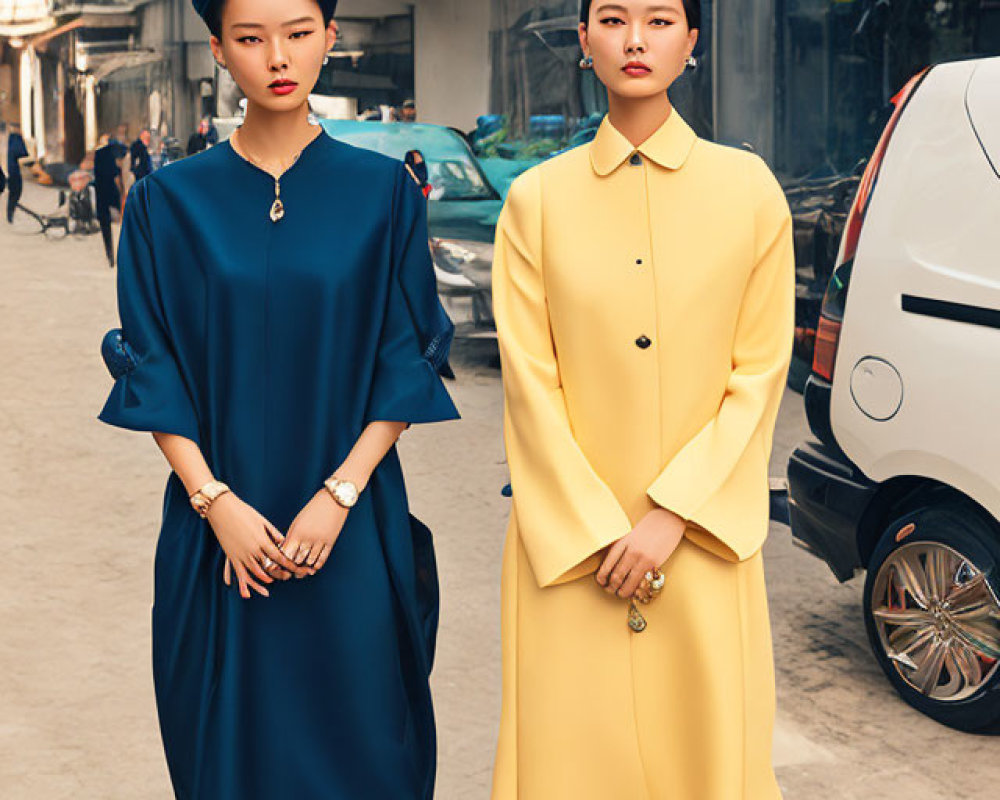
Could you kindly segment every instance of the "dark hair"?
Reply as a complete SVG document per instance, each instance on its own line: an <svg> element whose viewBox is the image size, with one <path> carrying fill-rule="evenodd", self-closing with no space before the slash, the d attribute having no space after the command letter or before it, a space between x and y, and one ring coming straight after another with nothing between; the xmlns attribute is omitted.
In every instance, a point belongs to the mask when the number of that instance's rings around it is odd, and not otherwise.
<svg viewBox="0 0 1000 800"><path fill-rule="evenodd" d="M687 22L690 29L701 29L701 4L700 0L682 0ZM581 6L580 21L586 25L589 21L590 12L592 4L592 0L582 0Z"/></svg>
<svg viewBox="0 0 1000 800"><path fill-rule="evenodd" d="M221 38L222 32L222 13L227 0L216 0L202 15L207 26L211 34L217 38ZM315 0L322 13L324 26L328 26L333 17L333 10L337 3L322 2L321 0Z"/></svg>

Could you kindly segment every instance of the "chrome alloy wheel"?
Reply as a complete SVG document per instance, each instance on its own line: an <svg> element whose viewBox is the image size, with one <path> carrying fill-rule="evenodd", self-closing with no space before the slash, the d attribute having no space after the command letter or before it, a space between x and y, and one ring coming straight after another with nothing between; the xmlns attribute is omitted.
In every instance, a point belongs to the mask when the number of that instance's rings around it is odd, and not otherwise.
<svg viewBox="0 0 1000 800"><path fill-rule="evenodd" d="M1000 665L1000 604L984 573L960 553L944 544L922 541L902 545L890 553L879 570L872 589L871 610L883 650L902 679L914 689L929 698L941 702L957 702L972 696L992 678Z"/></svg>

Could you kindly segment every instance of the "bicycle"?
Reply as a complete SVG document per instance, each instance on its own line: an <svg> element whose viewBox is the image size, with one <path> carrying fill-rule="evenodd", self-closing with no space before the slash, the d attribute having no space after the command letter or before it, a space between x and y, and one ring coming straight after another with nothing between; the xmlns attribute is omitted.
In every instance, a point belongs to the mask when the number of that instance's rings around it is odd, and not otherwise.
<svg viewBox="0 0 1000 800"><path fill-rule="evenodd" d="M37 212L18 202L17 209L27 215L33 222L30 232L44 234L47 238L55 240L64 238L68 235L89 235L99 232L100 228L93 211L94 206L91 187L88 186L80 190L68 193L64 190L60 190L56 212L46 214Z"/></svg>

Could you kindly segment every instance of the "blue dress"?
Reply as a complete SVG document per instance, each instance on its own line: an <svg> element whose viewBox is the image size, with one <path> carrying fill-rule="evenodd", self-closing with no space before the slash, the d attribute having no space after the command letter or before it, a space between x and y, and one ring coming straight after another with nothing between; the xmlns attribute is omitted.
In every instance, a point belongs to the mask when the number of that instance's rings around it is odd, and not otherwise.
<svg viewBox="0 0 1000 800"><path fill-rule="evenodd" d="M449 349L453 328L438 300L428 247L426 202L400 162L346 145L321 133L280 181L286 216L277 223L269 220L275 181L223 144L156 172L135 184L125 210L119 252L119 301L125 362L99 419L122 428L177 434L198 442L214 474L283 531L348 453L369 421L383 420L425 423L458 417L438 374ZM224 554L209 526L194 513L178 476L169 476L155 561L155 600L152 614L154 683L163 742L176 796L198 800L432 798L435 767L435 734L429 684L438 614L437 580L429 531L409 514L400 463L394 448L376 470L323 569L314 577L273 584L270 598L243 599L222 581Z"/></svg>

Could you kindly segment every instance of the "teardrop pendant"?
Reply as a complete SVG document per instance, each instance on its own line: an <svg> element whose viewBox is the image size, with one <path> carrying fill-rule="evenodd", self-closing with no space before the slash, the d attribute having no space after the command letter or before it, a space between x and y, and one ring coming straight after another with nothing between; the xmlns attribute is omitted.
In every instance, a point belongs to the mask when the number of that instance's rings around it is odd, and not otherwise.
<svg viewBox="0 0 1000 800"><path fill-rule="evenodd" d="M636 633L641 633L647 628L647 621L639 610L634 600L630 600L628 610L628 625L631 630Z"/></svg>
<svg viewBox="0 0 1000 800"><path fill-rule="evenodd" d="M280 198L276 198L270 210L270 219L276 223L284 217L285 212L283 203Z"/></svg>
<svg viewBox="0 0 1000 800"><path fill-rule="evenodd" d="M280 178L275 178L275 198L270 211L270 218L274 224L276 223L284 217L285 211L283 203L281 199L281 193Z"/></svg>

